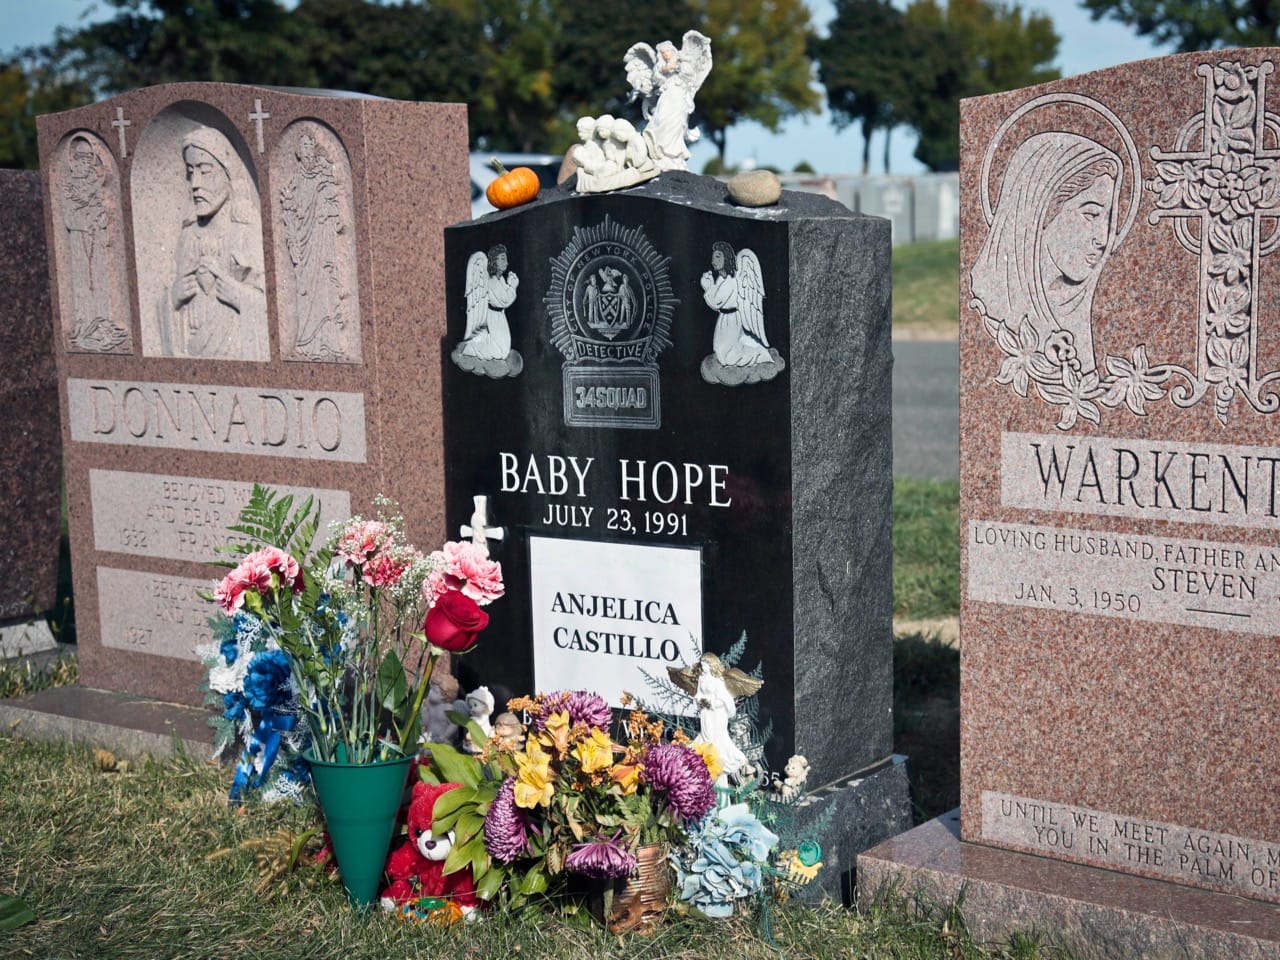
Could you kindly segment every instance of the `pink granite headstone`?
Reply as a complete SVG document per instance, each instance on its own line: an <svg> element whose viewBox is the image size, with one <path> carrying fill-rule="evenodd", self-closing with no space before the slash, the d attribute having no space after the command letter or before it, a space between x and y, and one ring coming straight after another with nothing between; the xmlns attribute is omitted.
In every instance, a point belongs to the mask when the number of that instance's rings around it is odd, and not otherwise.
<svg viewBox="0 0 1280 960"><path fill-rule="evenodd" d="M969 841L1280 903L1280 694L1280 470L1280 204L1280 90L1273 90L1280 49L1177 54L962 104L961 381L962 669L962 837Z"/></svg>
<svg viewBox="0 0 1280 960"><path fill-rule="evenodd" d="M31 171L0 170L0 349L0 449L6 458L0 474L0 568L6 572L0 580L0 624L22 622L53 607L56 594L60 523L61 442L58 430L56 381L49 328L50 303L43 227L40 218L41 196L39 175Z"/></svg>
<svg viewBox="0 0 1280 960"><path fill-rule="evenodd" d="M39 120L60 398L82 683L87 686L198 705L202 672L194 647L207 639L213 607L195 594L218 575L208 564L255 481L321 500L325 521L367 511L378 492L400 501L411 538L428 550L444 537L439 365L444 312L443 227L468 217L466 107L208 83L152 87Z"/></svg>

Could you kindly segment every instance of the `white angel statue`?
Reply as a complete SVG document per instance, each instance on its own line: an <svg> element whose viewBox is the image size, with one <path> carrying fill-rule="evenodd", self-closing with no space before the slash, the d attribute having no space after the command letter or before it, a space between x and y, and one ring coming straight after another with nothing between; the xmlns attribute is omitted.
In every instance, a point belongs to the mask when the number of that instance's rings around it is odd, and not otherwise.
<svg viewBox="0 0 1280 960"><path fill-rule="evenodd" d="M668 676L676 687L693 697L699 709L700 731L697 740L707 742L714 746L723 768L725 777L740 775L749 764L749 759L732 738L729 731L729 720L736 715L736 698L754 694L761 688L762 682L738 669L724 666L715 654L703 654L695 666L682 668L668 667Z"/></svg>
<svg viewBox="0 0 1280 960"><path fill-rule="evenodd" d="M688 128L688 118L694 108L694 97L712 68L711 40L697 31L685 32L679 51L669 40L659 43L656 49L643 42L632 44L623 59L633 98L642 97L642 114L648 122L644 135L658 167L663 170L686 170L690 154L687 144L699 140L700 130Z"/></svg>
<svg viewBox="0 0 1280 960"><path fill-rule="evenodd" d="M511 334L505 310L516 301L519 280L515 272L509 269L506 246L497 244L487 252L476 251L468 260L465 284L466 326L463 339L452 352L452 359L462 369L496 378L517 375L524 365L520 354L511 348Z"/></svg>

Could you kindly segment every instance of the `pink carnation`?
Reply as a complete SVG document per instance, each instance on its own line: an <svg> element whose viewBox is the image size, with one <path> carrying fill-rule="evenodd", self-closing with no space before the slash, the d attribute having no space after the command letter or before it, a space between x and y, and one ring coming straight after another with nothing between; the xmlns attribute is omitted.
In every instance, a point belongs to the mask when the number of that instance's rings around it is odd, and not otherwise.
<svg viewBox="0 0 1280 960"><path fill-rule="evenodd" d="M335 551L349 566L362 573L366 564L379 552L389 539L390 531L385 523L370 520L350 523L341 533L335 546Z"/></svg>
<svg viewBox="0 0 1280 960"><path fill-rule="evenodd" d="M263 558L263 550L245 556L236 568L226 575L215 590L214 598L228 615L233 615L243 606L245 591L252 590L260 594L270 589L271 581L271 570Z"/></svg>
<svg viewBox="0 0 1280 960"><path fill-rule="evenodd" d="M300 593L306 588L300 564L293 556L276 547L267 547L250 555L246 560L253 558L258 558L260 562L264 564L269 573L277 573L280 577L281 585L288 584L294 593Z"/></svg>
<svg viewBox="0 0 1280 960"><path fill-rule="evenodd" d="M368 565L365 574L374 587L390 587L398 584L405 571L420 555L414 548L408 548L403 550L385 551L377 555Z"/></svg>
<svg viewBox="0 0 1280 960"><path fill-rule="evenodd" d="M469 541L458 542L450 541L430 556L436 567L423 584L423 598L430 606L448 590L459 590L479 604L486 605L504 594L501 565L487 557L484 548Z"/></svg>

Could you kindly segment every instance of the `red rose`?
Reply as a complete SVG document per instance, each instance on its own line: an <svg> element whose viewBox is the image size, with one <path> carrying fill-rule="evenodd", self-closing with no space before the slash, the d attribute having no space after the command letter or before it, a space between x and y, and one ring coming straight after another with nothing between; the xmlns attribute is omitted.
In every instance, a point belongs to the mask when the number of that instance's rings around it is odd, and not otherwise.
<svg viewBox="0 0 1280 960"><path fill-rule="evenodd" d="M474 644L477 634L488 626L489 618L474 600L457 590L449 590L441 596L427 614L424 623L424 629L428 642L449 652L464 652Z"/></svg>

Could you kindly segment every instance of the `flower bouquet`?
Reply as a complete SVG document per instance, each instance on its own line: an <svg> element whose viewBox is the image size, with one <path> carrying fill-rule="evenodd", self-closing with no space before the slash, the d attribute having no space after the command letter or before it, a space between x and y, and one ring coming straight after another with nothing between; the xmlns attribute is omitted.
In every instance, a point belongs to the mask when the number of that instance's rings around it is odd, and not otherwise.
<svg viewBox="0 0 1280 960"><path fill-rule="evenodd" d="M306 730L312 757L326 762L369 763L409 755L417 744L422 703L441 652L461 653L471 648L489 620L481 606L503 595L502 568L473 543L450 543L426 556L405 540L402 518L380 497L378 519L353 518L343 524L308 560L318 518L310 497L294 512L291 497L276 498L273 492L257 486L233 530L251 537L251 542L228 548L242 557L216 588L213 598L236 625L236 638L250 638L265 651L249 663L271 671L261 702L271 702L271 691L293 706L294 727ZM228 666L237 660L226 643L222 644Z"/></svg>
<svg viewBox="0 0 1280 960"><path fill-rule="evenodd" d="M524 711L530 722L525 743L490 737L474 762L443 745L430 744L431 764L421 769L423 778L463 783L463 788L445 795L436 808L433 830L457 832L452 863L446 862L445 872L470 866L481 898L503 897L514 907L539 894L566 894L573 878L602 882L605 917L610 916L614 884L636 875L647 846L683 843L687 830L704 818L717 802L713 783L720 770L713 746L692 742L679 730L665 739L664 724L637 710L629 714L621 743L609 735L613 712L600 696L583 691L559 692L509 701L511 711ZM656 860L665 863L665 848Z"/></svg>
<svg viewBox="0 0 1280 960"><path fill-rule="evenodd" d="M294 746L303 743L347 890L356 903L369 903L377 884L410 762L417 751L423 702L437 661L444 651L465 652L489 622L480 606L503 594L501 570L477 545L451 543L426 556L405 540L402 518L380 497L375 520L354 518L341 525L322 548L312 552L318 513L310 497L293 511L293 499L256 486L233 530L251 541L227 549L241 557L211 596L252 640L242 696L248 707L269 706L254 730L265 724L288 733ZM373 789L383 795L385 812L374 813ZM234 660L223 654L229 668L241 657L237 638ZM264 768L270 766L269 747L260 749ZM227 684L216 684L211 667L210 690Z"/></svg>

